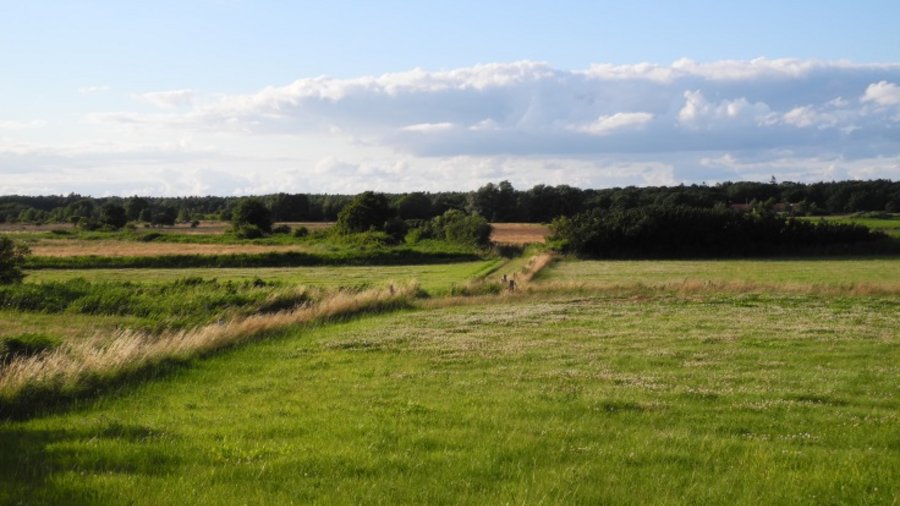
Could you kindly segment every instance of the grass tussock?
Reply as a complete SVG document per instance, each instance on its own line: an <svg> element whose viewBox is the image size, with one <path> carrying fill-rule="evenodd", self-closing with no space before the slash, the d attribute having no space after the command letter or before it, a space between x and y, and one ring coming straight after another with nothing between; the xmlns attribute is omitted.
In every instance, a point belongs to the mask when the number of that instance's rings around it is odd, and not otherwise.
<svg viewBox="0 0 900 506"><path fill-rule="evenodd" d="M167 362L184 361L262 337L268 333L293 325L315 323L354 315L406 306L420 293L418 286L412 283L407 285L390 284L386 287L358 292L339 291L323 298L317 303L279 312L257 314L188 330L163 332L157 335L130 329L119 330L112 334L97 334L88 339L67 341L45 353L17 356L0 366L0 416L12 417L26 413L52 400L77 397L103 385Z"/></svg>

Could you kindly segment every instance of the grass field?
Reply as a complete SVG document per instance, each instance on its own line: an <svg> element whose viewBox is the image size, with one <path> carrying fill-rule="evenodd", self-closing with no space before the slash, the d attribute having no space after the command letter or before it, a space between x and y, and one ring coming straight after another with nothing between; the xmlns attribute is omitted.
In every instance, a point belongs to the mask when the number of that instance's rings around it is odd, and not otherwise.
<svg viewBox="0 0 900 506"><path fill-rule="evenodd" d="M838 258L746 260L623 260L560 262L539 274L540 279L591 285L632 285L641 284L649 286L707 283L725 283L770 285L772 290L798 288L839 288L870 287L893 291L900 294L900 259L893 257L871 258Z"/></svg>
<svg viewBox="0 0 900 506"><path fill-rule="evenodd" d="M92 269L88 271L77 269L29 270L26 280L30 282L64 281L83 277L95 281L104 281L154 283L170 282L187 277L198 277L223 281L251 281L256 279L287 285L300 285L331 288L344 287L361 288L375 286L390 282L418 281L423 289L433 294L445 294L454 283L462 283L471 278L487 272L501 264L502 260L495 259L483 261L403 266L345 266L273 268L238 268L154 269Z"/></svg>
<svg viewBox="0 0 900 506"><path fill-rule="evenodd" d="M202 334L221 344L196 343L198 351L165 351L137 374L103 372L79 394L0 424L0 504L287 504L291 503L502 504L896 504L900 497L900 259L890 258L688 261L557 261L516 292L493 296L447 297L453 287L475 277L519 273L531 264L526 257L425 265L258 268L51 269L28 271L27 286L88 283L85 297L59 313L0 310L0 336L40 332L67 343L127 328L147 328L153 318L198 325L220 315L220 304L244 300L249 309L306 301L294 287L361 289L416 281L433 297L366 303L387 314L348 317L355 303L349 297L315 318L317 298L297 314L272 312L188 331L185 339L166 331L139 336L145 347L169 339L177 345ZM123 305L117 291L130 287L139 292L132 309L147 309L149 316L136 316L124 307L121 314L80 314ZM228 246L150 242L151 246ZM94 292L109 284L109 301ZM99 240L80 238L81 248ZM252 339L236 334L252 328Z"/></svg>
<svg viewBox="0 0 900 506"><path fill-rule="evenodd" d="M849 215L844 215L804 218L815 221L822 219L828 221L838 223L852 223L862 225L874 230L879 230L894 237L900 237L900 215L895 214L888 218L877 218Z"/></svg>
<svg viewBox="0 0 900 506"><path fill-rule="evenodd" d="M225 503L550 503L889 504L898 500L900 477L900 432L898 428L900 356L896 343L900 306L897 298L713 293L685 298L669 292L611 294L578 292L472 299L455 306L432 301L427 308L318 327L291 328L264 341L170 371L151 383L123 387L117 394L85 402L66 412L0 426L0 497L4 503L121 503L144 504Z"/></svg>

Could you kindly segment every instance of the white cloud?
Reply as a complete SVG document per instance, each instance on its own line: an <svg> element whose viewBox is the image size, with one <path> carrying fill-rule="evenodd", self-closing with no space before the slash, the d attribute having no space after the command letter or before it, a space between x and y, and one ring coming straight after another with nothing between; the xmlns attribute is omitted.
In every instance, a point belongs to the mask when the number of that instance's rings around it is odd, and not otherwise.
<svg viewBox="0 0 900 506"><path fill-rule="evenodd" d="M81 94L89 94L100 93L112 90L111 86L105 85L92 85L90 86L86 86L78 88L78 92Z"/></svg>
<svg viewBox="0 0 900 506"><path fill-rule="evenodd" d="M370 188L392 191L420 189L468 189L492 180L509 179L519 186L541 183L593 186L752 178L760 175L807 180L864 174L862 163L870 163L876 176L895 174L900 142L898 137L900 65L763 59L701 63L685 59L672 64L598 65L572 71L537 62L496 63L442 71L419 70L343 79L327 77L303 78L283 86L270 86L248 94L217 95L211 90L171 90L134 95L138 99L164 109L147 113L139 108L89 112L69 135L89 148L70 149L54 135L62 126L20 132L29 122L0 122L0 171L23 170L45 171L82 170L82 180L117 181L115 188L149 188L166 194L199 190L228 193L254 191L355 191ZM171 148L187 135L213 150ZM13 135L45 140L40 149L11 141ZM144 179L128 187L124 171ZM155 153L152 146L170 146ZM172 176L184 172L193 178Z"/></svg>
<svg viewBox="0 0 900 506"><path fill-rule="evenodd" d="M188 89L175 90L144 93L136 96L141 100L158 107L170 109L189 106L193 103L195 96L194 90Z"/></svg>
<svg viewBox="0 0 900 506"><path fill-rule="evenodd" d="M18 121L10 120L0 120L0 130L22 130L40 128L46 126L48 122L42 120Z"/></svg>
<svg viewBox="0 0 900 506"><path fill-rule="evenodd" d="M720 120L729 120L748 119L760 125L770 122L770 107L762 102L751 103L748 99L744 97L712 103L708 101L700 90L684 92L685 103L678 113L678 119L681 124L692 126L711 126Z"/></svg>
<svg viewBox="0 0 900 506"><path fill-rule="evenodd" d="M601 116L594 121L587 124L578 126L574 128L577 131L597 136L603 136L608 135L618 130L643 125L653 120L653 114L642 112L627 112Z"/></svg>
<svg viewBox="0 0 900 506"><path fill-rule="evenodd" d="M883 106L900 105L900 86L886 81L879 81L881 82L871 84L867 87L865 93L861 99L864 102L873 102L878 105Z"/></svg>
<svg viewBox="0 0 900 506"><path fill-rule="evenodd" d="M438 123L422 123L405 126L401 128L402 131L423 133L437 133L452 130L455 125L449 122L442 122Z"/></svg>

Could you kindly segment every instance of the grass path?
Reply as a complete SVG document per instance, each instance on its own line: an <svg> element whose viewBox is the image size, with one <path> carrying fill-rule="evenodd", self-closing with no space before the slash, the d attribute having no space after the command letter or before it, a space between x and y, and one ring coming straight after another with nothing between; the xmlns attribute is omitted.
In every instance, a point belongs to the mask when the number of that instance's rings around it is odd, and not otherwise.
<svg viewBox="0 0 900 506"><path fill-rule="evenodd" d="M68 412L27 421L0 423L0 503L139 504L412 503L416 504L501 503L686 503L755 504L892 503L900 493L900 398L899 302L894 298L711 293L701 296L571 293L483 298L466 305L401 312L326 326L294 328L255 344L172 370L156 382L121 387L119 394L84 402Z"/></svg>

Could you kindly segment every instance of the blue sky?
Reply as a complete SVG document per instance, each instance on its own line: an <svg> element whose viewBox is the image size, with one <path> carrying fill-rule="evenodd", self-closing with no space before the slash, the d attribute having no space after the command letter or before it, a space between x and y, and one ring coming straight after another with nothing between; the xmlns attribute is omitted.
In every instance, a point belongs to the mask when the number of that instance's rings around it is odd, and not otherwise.
<svg viewBox="0 0 900 506"><path fill-rule="evenodd" d="M470 189L491 180L508 179L521 188L538 183L590 186L665 184L776 177L801 180L900 177L900 2L699 2L469 2L286 2L229 0L131 1L69 1L0 2L0 64L0 193L181 194L204 193L235 194L274 191L325 191Z"/></svg>

